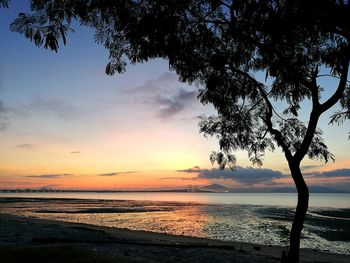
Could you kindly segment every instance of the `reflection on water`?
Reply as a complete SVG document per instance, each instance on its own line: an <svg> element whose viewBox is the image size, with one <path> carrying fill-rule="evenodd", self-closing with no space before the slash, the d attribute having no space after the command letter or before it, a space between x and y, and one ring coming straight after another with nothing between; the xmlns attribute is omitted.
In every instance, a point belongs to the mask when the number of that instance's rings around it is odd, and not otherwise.
<svg viewBox="0 0 350 263"><path fill-rule="evenodd" d="M0 207L3 212L21 215L105 226L158 232L179 235L183 235L225 240L231 240L272 245L288 246L288 235L293 215L293 209L274 206L226 204L208 204L188 202L178 202L103 200L47 199L0 199ZM308 215L303 233L302 246L325 251L350 254L350 209L328 209L316 208Z"/></svg>
<svg viewBox="0 0 350 263"><path fill-rule="evenodd" d="M0 197L48 198L68 198L79 199L102 200L117 200L158 201L181 202L196 202L206 204L234 204L279 206L288 207L296 207L297 194L293 193L177 193L155 192L114 192L110 193L102 192L59 193L51 192L41 193L0 193ZM350 208L350 194L344 193L311 193L310 198L309 207L315 207Z"/></svg>

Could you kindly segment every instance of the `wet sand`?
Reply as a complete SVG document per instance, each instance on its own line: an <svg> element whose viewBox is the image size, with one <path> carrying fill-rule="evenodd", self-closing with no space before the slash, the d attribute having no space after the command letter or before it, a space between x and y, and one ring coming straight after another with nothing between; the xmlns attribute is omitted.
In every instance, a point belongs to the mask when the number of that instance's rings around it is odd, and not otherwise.
<svg viewBox="0 0 350 263"><path fill-rule="evenodd" d="M75 223L24 217L6 214L0 214L0 254L1 262L107 262L199 262L235 262L240 263L247 262L279 262L281 253L285 248L274 246L267 246L235 242L218 241L200 238L189 237L130 230ZM331 254L318 252L308 249L303 249L301 254L302 262L330 262L335 263L348 262L348 255Z"/></svg>

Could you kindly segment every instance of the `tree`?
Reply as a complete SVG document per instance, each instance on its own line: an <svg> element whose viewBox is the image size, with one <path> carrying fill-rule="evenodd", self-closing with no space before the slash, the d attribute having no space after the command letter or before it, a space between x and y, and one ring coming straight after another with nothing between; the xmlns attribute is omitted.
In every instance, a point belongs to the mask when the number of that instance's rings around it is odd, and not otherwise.
<svg viewBox="0 0 350 263"><path fill-rule="evenodd" d="M93 0L89 1L31 0L31 14L20 14L10 27L12 31L19 32L39 46L57 51L61 40L65 45L67 32L71 30L71 20L78 20L81 24L96 29L95 40L109 50L109 60L105 72L110 75L125 71L126 61L133 63L144 62L154 58L164 58L168 60L170 69L175 71L182 81L198 84L200 89L199 98L203 104L212 103L217 111L217 115L202 119L199 130L208 136L218 136L220 151L211 154L211 161L218 163L221 169L227 166L234 168L236 161L233 152L239 149L246 150L253 164L262 165L264 154L267 150L273 151L277 145L282 149L298 192L298 201L290 235L290 247L284 262L299 262L300 236L308 207L309 193L299 165L305 156L326 162L334 159L322 138L322 131L317 128L320 116L340 101L341 110L333 115L331 122L341 122L350 117L350 88L347 81L349 67L350 51L350 1L332 0L186 0L182 1L172 0L163 1L147 0ZM323 77L335 78L337 83L336 87L322 87L319 80ZM305 111L310 108L309 120L303 121L298 114L301 109ZM334 88L333 94L328 98L322 98L324 89ZM275 108L276 102L282 102L287 107L280 113ZM263 73L265 78L256 77ZM6 7L8 1L2 1Z"/></svg>

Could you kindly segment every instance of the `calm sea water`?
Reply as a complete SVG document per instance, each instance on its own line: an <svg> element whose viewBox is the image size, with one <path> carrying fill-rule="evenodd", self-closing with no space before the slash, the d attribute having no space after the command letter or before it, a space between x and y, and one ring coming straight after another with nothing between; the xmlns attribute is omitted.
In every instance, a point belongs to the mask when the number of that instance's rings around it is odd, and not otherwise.
<svg viewBox="0 0 350 263"><path fill-rule="evenodd" d="M211 204L236 204L259 205L265 205L289 207L296 207L297 194L293 193L181 193L147 192L138 192L102 193L94 193L88 192L90 193L0 193L0 197L14 197L37 198L64 198L85 199L108 200L138 200L161 201L188 202L195 202ZM350 208L350 193L312 193L310 196L310 200L309 207L322 208Z"/></svg>
<svg viewBox="0 0 350 263"><path fill-rule="evenodd" d="M143 193L0 193L0 212L42 218L130 229L209 238L213 239L228 240L271 245L288 246L288 235L293 218L297 195L288 193L171 193L153 193L145 192ZM350 254L350 194L311 194L310 208L305 222L301 244L302 247L335 253Z"/></svg>

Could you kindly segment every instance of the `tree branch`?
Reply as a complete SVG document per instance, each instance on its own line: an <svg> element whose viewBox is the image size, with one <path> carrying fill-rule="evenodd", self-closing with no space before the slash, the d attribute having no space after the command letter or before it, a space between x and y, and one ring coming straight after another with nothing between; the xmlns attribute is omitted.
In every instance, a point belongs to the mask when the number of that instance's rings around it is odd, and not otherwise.
<svg viewBox="0 0 350 263"><path fill-rule="evenodd" d="M316 95L315 87L311 88L312 94L313 106L310 115L309 123L307 129L304 139L300 147L295 154L294 157L297 162L300 162L308 152L310 146L316 130L319 118L322 113L326 111L338 102L342 95L345 89L346 85L349 66L349 51L346 57L343 62L343 65L341 73L341 79L339 83L338 87L336 91L327 101L322 104L319 104L318 99L318 91ZM315 74L313 78L317 78L317 74ZM317 83L312 84L317 86Z"/></svg>
<svg viewBox="0 0 350 263"><path fill-rule="evenodd" d="M341 79L340 77L329 74L322 74L317 76L318 78L321 77L330 77L334 78ZM349 79L348 81L347 79L347 83L350 83Z"/></svg>
<svg viewBox="0 0 350 263"><path fill-rule="evenodd" d="M311 74L311 81L309 84L309 88L311 92L311 95L313 108L318 108L320 104L319 101L319 88L317 84L317 76L319 71L318 66L313 71Z"/></svg>
<svg viewBox="0 0 350 263"><path fill-rule="evenodd" d="M274 136L274 138L277 142L282 148L288 161L292 159L292 155L290 150L286 144L280 131L276 129L273 128L273 125L271 119L272 119L273 109L271 102L270 102L266 93L263 88L259 85L258 88L268 108L266 116L267 117L263 119L267 126L268 131Z"/></svg>
<svg viewBox="0 0 350 263"><path fill-rule="evenodd" d="M342 69L340 79L337 90L336 91L327 101L320 105L321 111L322 113L326 111L336 104L338 102L345 90L347 82L347 79L349 67L349 60L350 60L349 56L350 50L350 45L348 48L348 53L345 59L344 60Z"/></svg>

